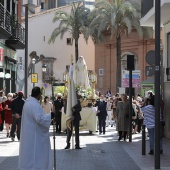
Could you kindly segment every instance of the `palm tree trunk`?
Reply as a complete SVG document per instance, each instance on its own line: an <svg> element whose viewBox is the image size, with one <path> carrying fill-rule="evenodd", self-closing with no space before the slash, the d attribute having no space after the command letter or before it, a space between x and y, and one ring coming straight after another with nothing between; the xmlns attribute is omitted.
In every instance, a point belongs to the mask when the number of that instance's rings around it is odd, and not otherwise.
<svg viewBox="0 0 170 170"><path fill-rule="evenodd" d="M117 52L117 63L116 78L116 92L119 92L119 87L121 87L121 36L119 35L116 40Z"/></svg>
<svg viewBox="0 0 170 170"><path fill-rule="evenodd" d="M77 63L78 57L78 39L75 39L75 57Z"/></svg>

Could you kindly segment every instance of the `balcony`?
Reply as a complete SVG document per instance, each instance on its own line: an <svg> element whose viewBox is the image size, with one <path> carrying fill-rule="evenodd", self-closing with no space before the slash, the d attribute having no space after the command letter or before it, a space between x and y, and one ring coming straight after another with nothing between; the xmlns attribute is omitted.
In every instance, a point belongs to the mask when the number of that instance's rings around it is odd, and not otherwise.
<svg viewBox="0 0 170 170"><path fill-rule="evenodd" d="M12 36L7 40L5 42L6 45L15 50L16 49L24 49L25 47L25 28L20 25L17 21L12 20L11 23L11 28Z"/></svg>
<svg viewBox="0 0 170 170"><path fill-rule="evenodd" d="M141 10L141 18L140 22L141 26L154 26L155 24L155 0L142 0L141 5L142 9ZM170 5L170 0L161 0L161 23L162 25L169 21L170 19L169 13Z"/></svg>
<svg viewBox="0 0 170 170"><path fill-rule="evenodd" d="M11 35L11 27L10 16L9 12L5 9L4 8L2 4L0 4L0 39L8 39Z"/></svg>

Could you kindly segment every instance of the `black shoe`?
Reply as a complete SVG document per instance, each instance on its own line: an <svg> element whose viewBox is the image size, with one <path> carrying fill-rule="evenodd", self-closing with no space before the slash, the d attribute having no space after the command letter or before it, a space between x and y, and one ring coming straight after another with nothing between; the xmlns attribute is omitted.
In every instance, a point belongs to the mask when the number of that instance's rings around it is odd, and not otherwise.
<svg viewBox="0 0 170 170"><path fill-rule="evenodd" d="M99 132L99 135L103 134L101 133L103 132Z"/></svg>
<svg viewBox="0 0 170 170"><path fill-rule="evenodd" d="M103 135L105 135L105 132L103 132Z"/></svg>
<svg viewBox="0 0 170 170"><path fill-rule="evenodd" d="M149 150L151 151L147 154L154 155L154 151L153 150Z"/></svg>
<svg viewBox="0 0 170 170"><path fill-rule="evenodd" d="M163 154L163 150L160 150L160 154Z"/></svg>
<svg viewBox="0 0 170 170"><path fill-rule="evenodd" d="M83 149L81 147L77 146L76 145L75 149Z"/></svg>
<svg viewBox="0 0 170 170"><path fill-rule="evenodd" d="M10 137L9 133L7 133L7 137Z"/></svg>
<svg viewBox="0 0 170 170"><path fill-rule="evenodd" d="M70 146L67 145L64 149L67 149L65 150L70 149Z"/></svg>
<svg viewBox="0 0 170 170"><path fill-rule="evenodd" d="M10 139L13 141L15 141L15 138L13 137Z"/></svg>
<svg viewBox="0 0 170 170"><path fill-rule="evenodd" d="M120 137L119 136L118 141L122 140L122 137Z"/></svg>

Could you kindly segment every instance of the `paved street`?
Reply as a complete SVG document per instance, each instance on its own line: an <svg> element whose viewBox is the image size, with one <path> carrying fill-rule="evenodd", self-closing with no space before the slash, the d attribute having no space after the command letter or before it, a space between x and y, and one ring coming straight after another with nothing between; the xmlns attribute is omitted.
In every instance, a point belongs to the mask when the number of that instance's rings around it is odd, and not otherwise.
<svg viewBox="0 0 170 170"><path fill-rule="evenodd" d="M137 134L133 135L133 142L131 143L122 141L118 142L117 139L118 137L115 128L108 127L106 135L98 135L98 133L90 135L87 131L81 131L80 142L82 150L66 150L62 149L66 146L66 134L57 135L56 140L56 156L57 170L117 170L150 170L154 169L154 156L148 155L147 153L145 156L141 155L141 134ZM18 170L17 165L18 167L18 151L19 143L17 140L13 142L8 138L6 138L6 132L0 132L0 170ZM161 157L161 169L166 170L170 169L170 140L164 140L164 153ZM51 138L51 144L53 149L52 126L50 130ZM147 148L146 153L148 152L148 139L147 142Z"/></svg>

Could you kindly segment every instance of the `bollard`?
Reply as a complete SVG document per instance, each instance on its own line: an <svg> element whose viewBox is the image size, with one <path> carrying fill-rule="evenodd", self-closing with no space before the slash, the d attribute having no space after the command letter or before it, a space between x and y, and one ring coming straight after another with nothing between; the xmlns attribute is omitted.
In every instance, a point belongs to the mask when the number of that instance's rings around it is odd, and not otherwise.
<svg viewBox="0 0 170 170"><path fill-rule="evenodd" d="M142 155L146 155L146 138L145 129L145 125L142 125Z"/></svg>

